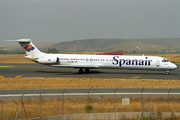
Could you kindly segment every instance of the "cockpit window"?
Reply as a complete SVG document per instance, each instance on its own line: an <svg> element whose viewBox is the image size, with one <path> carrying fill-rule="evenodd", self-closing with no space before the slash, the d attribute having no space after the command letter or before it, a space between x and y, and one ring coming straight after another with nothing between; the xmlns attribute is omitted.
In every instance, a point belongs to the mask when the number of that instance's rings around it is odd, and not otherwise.
<svg viewBox="0 0 180 120"><path fill-rule="evenodd" d="M170 62L166 59L163 59L162 62Z"/></svg>

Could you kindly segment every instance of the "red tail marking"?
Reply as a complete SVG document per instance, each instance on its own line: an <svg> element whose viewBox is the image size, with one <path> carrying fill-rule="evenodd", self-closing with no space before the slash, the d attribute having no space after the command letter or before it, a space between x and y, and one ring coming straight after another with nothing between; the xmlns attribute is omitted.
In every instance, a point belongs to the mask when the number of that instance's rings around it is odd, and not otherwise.
<svg viewBox="0 0 180 120"><path fill-rule="evenodd" d="M24 49L26 49L27 51L27 49L32 47L32 45L30 43L29 45L24 47Z"/></svg>

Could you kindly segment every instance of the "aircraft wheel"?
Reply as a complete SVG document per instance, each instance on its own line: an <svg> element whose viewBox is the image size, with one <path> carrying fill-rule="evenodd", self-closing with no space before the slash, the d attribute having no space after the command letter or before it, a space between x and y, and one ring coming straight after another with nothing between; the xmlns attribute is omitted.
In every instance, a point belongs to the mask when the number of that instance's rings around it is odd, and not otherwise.
<svg viewBox="0 0 180 120"><path fill-rule="evenodd" d="M166 75L169 75L169 72L171 71L166 71Z"/></svg>
<svg viewBox="0 0 180 120"><path fill-rule="evenodd" d="M89 69L85 69L85 73L89 73Z"/></svg>
<svg viewBox="0 0 180 120"><path fill-rule="evenodd" d="M79 69L79 73L82 74L83 74L83 70L81 69Z"/></svg>

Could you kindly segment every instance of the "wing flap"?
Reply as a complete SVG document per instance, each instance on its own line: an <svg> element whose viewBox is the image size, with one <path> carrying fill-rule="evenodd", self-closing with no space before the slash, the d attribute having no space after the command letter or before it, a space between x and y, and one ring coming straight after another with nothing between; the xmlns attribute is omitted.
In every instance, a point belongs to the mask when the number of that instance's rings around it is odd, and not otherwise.
<svg viewBox="0 0 180 120"><path fill-rule="evenodd" d="M71 68L101 68L97 65L50 65L53 67L58 67Z"/></svg>

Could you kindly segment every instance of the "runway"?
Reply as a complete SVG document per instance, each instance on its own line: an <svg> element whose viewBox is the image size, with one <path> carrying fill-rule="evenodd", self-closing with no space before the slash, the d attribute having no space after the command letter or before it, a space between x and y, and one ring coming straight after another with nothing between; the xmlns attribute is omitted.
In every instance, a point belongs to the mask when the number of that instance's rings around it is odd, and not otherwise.
<svg viewBox="0 0 180 120"><path fill-rule="evenodd" d="M124 78L129 79L127 78L133 79L131 78L140 79L168 79L172 80L172 79L176 80L180 80L180 64L177 64L177 67L178 66L176 70L170 71L170 74L168 75L165 74L165 71L155 71L137 70L130 70L110 69L90 69L90 73L86 74L78 74L78 69L68 68L60 68L50 67L34 63L35 64L12 64L14 63L8 64L2 64L1 62L0 67L0 77L61 77L68 78L66 77L75 78Z"/></svg>

